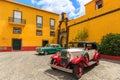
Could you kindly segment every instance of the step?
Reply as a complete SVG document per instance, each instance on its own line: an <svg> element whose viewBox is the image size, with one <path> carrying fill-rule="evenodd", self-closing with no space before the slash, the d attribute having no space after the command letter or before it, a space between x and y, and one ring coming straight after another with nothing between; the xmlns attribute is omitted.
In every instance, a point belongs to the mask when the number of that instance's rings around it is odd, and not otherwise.
<svg viewBox="0 0 120 80"><path fill-rule="evenodd" d="M90 66L96 64L96 61L93 61L89 62L89 64Z"/></svg>
<svg viewBox="0 0 120 80"><path fill-rule="evenodd" d="M67 72L72 73L72 71L73 70L62 67L51 64L49 64L50 66L59 70L61 70Z"/></svg>

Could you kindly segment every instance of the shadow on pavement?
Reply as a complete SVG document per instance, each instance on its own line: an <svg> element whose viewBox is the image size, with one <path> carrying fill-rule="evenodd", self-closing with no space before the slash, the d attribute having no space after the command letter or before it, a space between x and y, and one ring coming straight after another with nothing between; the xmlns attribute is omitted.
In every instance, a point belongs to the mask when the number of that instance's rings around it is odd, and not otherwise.
<svg viewBox="0 0 120 80"><path fill-rule="evenodd" d="M42 56L53 55L51 54L46 54L48 55L42 54L34 53L34 55L38 56Z"/></svg>
<svg viewBox="0 0 120 80"><path fill-rule="evenodd" d="M36 53L33 55L40 56L46 56L44 54L40 54Z"/></svg>
<svg viewBox="0 0 120 80"><path fill-rule="evenodd" d="M45 74L51 77L55 80L78 80L75 78L74 77L71 73L68 73L63 71L57 70L49 69L45 71ZM83 75L92 70L95 66L94 64L93 66L85 68L84 70L84 74ZM79 80L81 80L80 78Z"/></svg>
<svg viewBox="0 0 120 80"><path fill-rule="evenodd" d="M94 67L98 65L95 64L89 67L85 68L84 69L84 74L83 75L90 71L94 68L96 68Z"/></svg>
<svg viewBox="0 0 120 80"><path fill-rule="evenodd" d="M55 70L49 69L45 71L45 74L51 77L55 80L76 80L72 74L58 70Z"/></svg>

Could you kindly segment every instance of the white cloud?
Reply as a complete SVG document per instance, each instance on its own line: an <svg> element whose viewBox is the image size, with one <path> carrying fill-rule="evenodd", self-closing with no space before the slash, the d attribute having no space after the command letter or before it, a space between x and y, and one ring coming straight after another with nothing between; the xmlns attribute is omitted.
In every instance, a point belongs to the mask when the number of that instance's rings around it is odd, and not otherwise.
<svg viewBox="0 0 120 80"><path fill-rule="evenodd" d="M80 5L80 7L76 9L73 5L71 1L72 0L32 0L30 1L34 4L37 4L39 6L43 9L54 12L61 14L62 12L66 12L67 13L69 18L73 18L83 15L85 12L84 4L88 3L88 2L92 0L76 0Z"/></svg>
<svg viewBox="0 0 120 80"><path fill-rule="evenodd" d="M76 15L72 17L77 17L81 16L85 14L85 6L84 5L93 0L77 0L78 3L79 1L80 7L77 9L80 10L76 13L73 14ZM70 16L72 16L71 14Z"/></svg>
<svg viewBox="0 0 120 80"><path fill-rule="evenodd" d="M36 3L35 2L35 0L31 0L32 4Z"/></svg>

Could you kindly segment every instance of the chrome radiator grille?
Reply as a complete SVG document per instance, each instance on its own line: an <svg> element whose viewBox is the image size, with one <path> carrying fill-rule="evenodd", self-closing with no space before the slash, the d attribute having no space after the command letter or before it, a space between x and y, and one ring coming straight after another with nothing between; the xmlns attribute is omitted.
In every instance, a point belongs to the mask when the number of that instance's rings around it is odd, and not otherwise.
<svg viewBox="0 0 120 80"><path fill-rule="evenodd" d="M64 66L68 64L69 60L67 57L62 57L60 63L63 67Z"/></svg>

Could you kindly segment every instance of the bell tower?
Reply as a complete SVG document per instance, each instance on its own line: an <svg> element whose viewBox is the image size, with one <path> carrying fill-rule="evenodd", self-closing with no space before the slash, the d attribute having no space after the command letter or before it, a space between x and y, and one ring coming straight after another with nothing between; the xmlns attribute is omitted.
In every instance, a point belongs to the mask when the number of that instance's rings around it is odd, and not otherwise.
<svg viewBox="0 0 120 80"><path fill-rule="evenodd" d="M67 25L68 27L68 18L66 14L67 13L62 12L61 16L61 20L59 21L58 32L58 43L65 47L67 47L68 43L68 33L69 31Z"/></svg>

